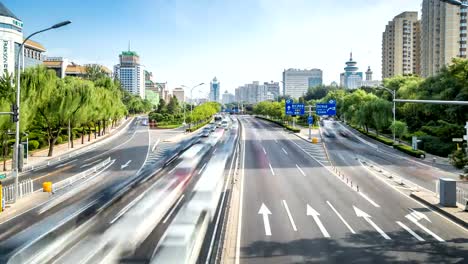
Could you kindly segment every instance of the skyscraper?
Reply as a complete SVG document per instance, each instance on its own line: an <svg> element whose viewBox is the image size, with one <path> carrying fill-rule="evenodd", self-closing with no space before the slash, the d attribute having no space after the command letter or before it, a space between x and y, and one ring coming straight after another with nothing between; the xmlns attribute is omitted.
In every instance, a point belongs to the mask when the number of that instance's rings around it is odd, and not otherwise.
<svg viewBox="0 0 468 264"><path fill-rule="evenodd" d="M135 95L139 95L141 98L145 98L145 85L144 66L140 64L140 58L135 51L123 51L119 56L120 64L114 65L114 71L115 77L119 80L121 84L123 89Z"/></svg>
<svg viewBox="0 0 468 264"><path fill-rule="evenodd" d="M346 67L344 68L345 72L340 75L340 86L341 86L348 89L354 89L359 88L359 87L362 82L363 77L363 73L362 72L358 72L357 62L353 61L352 54L351 52L350 54L350 60L345 63Z"/></svg>
<svg viewBox="0 0 468 264"><path fill-rule="evenodd" d="M295 69L289 69L283 71L283 95L288 95L296 99L304 95L307 91L310 86L310 84L314 85L322 83L322 70L318 69L305 70Z"/></svg>
<svg viewBox="0 0 468 264"><path fill-rule="evenodd" d="M421 76L426 77L437 74L443 66L451 63L452 58L457 57L466 58L467 28L467 8L447 3L440 0L423 0L422 7L421 34ZM461 1L467 4L467 0Z"/></svg>
<svg viewBox="0 0 468 264"><path fill-rule="evenodd" d="M415 74L420 75L420 40L420 24L418 20L418 12L404 12L394 17L395 18L388 23L382 38L382 77L385 78L391 77L396 75Z"/></svg>
<svg viewBox="0 0 468 264"><path fill-rule="evenodd" d="M215 76L214 78L210 84L210 101L218 102L222 102L220 100L220 84Z"/></svg>

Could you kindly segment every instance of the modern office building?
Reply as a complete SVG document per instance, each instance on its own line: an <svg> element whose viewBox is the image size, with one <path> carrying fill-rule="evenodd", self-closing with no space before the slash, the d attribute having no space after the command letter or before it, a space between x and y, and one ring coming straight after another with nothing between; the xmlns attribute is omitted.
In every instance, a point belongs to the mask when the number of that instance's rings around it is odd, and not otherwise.
<svg viewBox="0 0 468 264"><path fill-rule="evenodd" d="M15 70L16 62L16 56L18 53L20 44L23 40L23 22L17 17L7 8L0 2L0 48L2 53L1 57L0 70L1 73L6 72L13 74Z"/></svg>
<svg viewBox="0 0 468 264"><path fill-rule="evenodd" d="M275 82L271 81L272 82L264 82L264 84L267 88L268 92L269 92L273 95L274 99L278 98L279 95L280 97L280 87L279 82Z"/></svg>
<svg viewBox="0 0 468 264"><path fill-rule="evenodd" d="M43 62L45 58L44 52L46 52L46 49L39 43L31 40L27 40L25 43L24 48L24 58L22 66L23 69L30 67L43 64Z"/></svg>
<svg viewBox="0 0 468 264"><path fill-rule="evenodd" d="M344 68L345 72L340 74L340 86L349 89L354 89L359 88L362 82L363 78L363 74L362 72L358 72L357 62L353 60L352 55L352 53L350 53L350 60L345 63L346 67Z"/></svg>
<svg viewBox="0 0 468 264"><path fill-rule="evenodd" d="M452 59L456 57L466 58L467 28L467 8L447 3L440 0L423 0L422 7L421 32L421 76L428 77L437 74L442 67L451 63ZM467 4L467 0L461 1Z"/></svg>
<svg viewBox="0 0 468 264"><path fill-rule="evenodd" d="M296 99L304 95L307 91L309 87L311 87L322 84L322 78L323 72L319 69L313 69L309 70L305 69L304 70L296 69L288 69L283 71L283 95L287 96L291 96L291 97ZM314 86L310 86L311 83Z"/></svg>
<svg viewBox="0 0 468 264"><path fill-rule="evenodd" d="M185 92L183 88L177 87L179 88L174 88L172 92L173 96L175 96L177 98L179 103L181 103L185 102Z"/></svg>
<svg viewBox="0 0 468 264"><path fill-rule="evenodd" d="M223 104L227 104L235 102L235 98L234 94L230 93L226 90L224 94L223 92L222 98L222 102Z"/></svg>
<svg viewBox="0 0 468 264"><path fill-rule="evenodd" d="M210 83L210 101L219 102L221 102L220 93L220 83L215 76L214 78Z"/></svg>
<svg viewBox="0 0 468 264"><path fill-rule="evenodd" d="M144 66L140 64L140 58L136 52L132 51L123 51L119 56L120 63L114 66L114 72L115 76L120 82L123 89L135 95L139 95L141 98L145 98L145 85Z"/></svg>
<svg viewBox="0 0 468 264"><path fill-rule="evenodd" d="M412 12L408 11L400 14L395 17L387 24L382 37L382 78L388 78L397 75L420 74L420 23L418 20L418 12Z"/></svg>

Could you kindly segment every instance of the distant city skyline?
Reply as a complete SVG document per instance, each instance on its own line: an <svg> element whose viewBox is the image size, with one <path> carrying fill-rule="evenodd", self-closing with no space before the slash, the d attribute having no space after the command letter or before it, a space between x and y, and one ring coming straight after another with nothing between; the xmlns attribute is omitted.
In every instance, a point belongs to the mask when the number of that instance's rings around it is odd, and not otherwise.
<svg viewBox="0 0 468 264"><path fill-rule="evenodd" d="M329 84L333 81L339 81L339 75L342 71L343 60L351 50L363 68L371 66L375 73L374 79L381 79L381 36L386 24L396 15L404 11L421 11L421 0L370 1L358 0L352 2L335 0L327 1L277 0L204 1L195 3L183 0L174 1L156 0L124 1L117 3L106 0L83 4L65 1L3 0L4 4L24 22L24 35L66 19L74 22L69 26L34 38L47 49L46 55L65 57L80 64L99 63L111 68L118 63L118 54L128 49L128 43L140 55L142 65L154 74L154 81L167 82L170 90L183 84L209 82L215 75L223 84L223 89L233 93L235 88L255 80L266 80L281 81L283 69L294 68L306 69L319 68L323 70L323 84ZM207 93L210 85L205 85L201 90ZM129 18L133 23L126 23Z"/></svg>

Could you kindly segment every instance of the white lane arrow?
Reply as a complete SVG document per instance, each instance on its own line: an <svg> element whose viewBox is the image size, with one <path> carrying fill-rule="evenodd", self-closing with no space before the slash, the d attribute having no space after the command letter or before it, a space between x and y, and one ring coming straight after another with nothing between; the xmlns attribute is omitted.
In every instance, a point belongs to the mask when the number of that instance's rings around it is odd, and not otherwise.
<svg viewBox="0 0 468 264"><path fill-rule="evenodd" d="M123 169L127 167L128 167L132 160L129 160L128 162L122 165L121 164L121 169Z"/></svg>
<svg viewBox="0 0 468 264"><path fill-rule="evenodd" d="M428 217L424 214L413 209L411 209L412 211L413 212L408 215L412 215L415 219L419 221L419 220L424 219L429 222L432 223Z"/></svg>
<svg viewBox="0 0 468 264"><path fill-rule="evenodd" d="M418 221L423 218L427 219L429 222L429 219L424 215L426 217L422 217L420 216L424 214L417 212L418 214L415 214L416 211L415 211L411 213L405 216L405 217L416 225L430 235L440 242L445 242L443 239L424 226L420 223Z"/></svg>
<svg viewBox="0 0 468 264"><path fill-rule="evenodd" d="M270 210L266 207L264 203L263 202L259 210L258 214L261 214L263 217L264 226L265 230L265 235L267 236L271 236L271 229L269 221L269 219L268 215L272 215L271 214Z"/></svg>
<svg viewBox="0 0 468 264"><path fill-rule="evenodd" d="M360 209L354 206L353 207L354 209L357 216L357 217L361 217L365 219L376 231L380 233L381 236L388 240L391 240L391 238L379 227L371 220L371 216L366 213Z"/></svg>
<svg viewBox="0 0 468 264"><path fill-rule="evenodd" d="M320 214L314 209L309 205L307 203L307 216L312 216L312 217L316 223L322 233L324 237L330 237L329 233L327 231L319 218Z"/></svg>

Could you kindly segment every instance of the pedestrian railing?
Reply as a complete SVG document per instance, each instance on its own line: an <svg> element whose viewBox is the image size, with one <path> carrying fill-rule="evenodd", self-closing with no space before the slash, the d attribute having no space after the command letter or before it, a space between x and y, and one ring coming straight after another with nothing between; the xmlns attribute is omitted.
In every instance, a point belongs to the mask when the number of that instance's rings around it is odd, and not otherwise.
<svg viewBox="0 0 468 264"><path fill-rule="evenodd" d="M18 199L26 196L32 193L33 193L33 180L31 179L26 179L19 182L18 187ZM14 183L9 185L3 187L3 198L5 202L12 202L14 199L15 191L15 187Z"/></svg>
<svg viewBox="0 0 468 264"><path fill-rule="evenodd" d="M111 162L111 161L110 157L95 166L82 172L68 178L59 182L53 184L52 187L53 192L55 192L63 188L73 184L78 181L84 178L85 178L101 169Z"/></svg>
<svg viewBox="0 0 468 264"><path fill-rule="evenodd" d="M457 186L456 189L456 202L460 204L465 205L466 204L466 200L468 200L468 192L464 189ZM440 184L438 180L436 182L436 193L437 197L440 197ZM458 182L457 183L458 185Z"/></svg>

